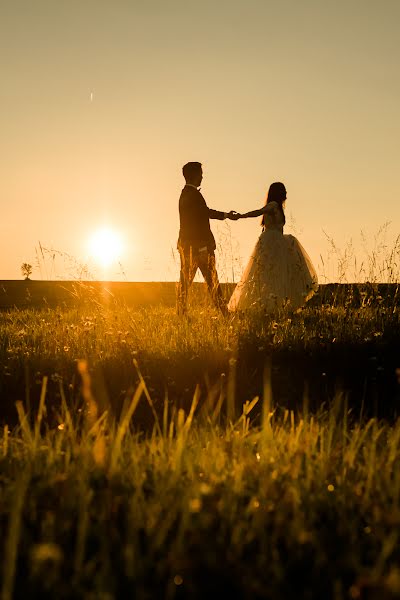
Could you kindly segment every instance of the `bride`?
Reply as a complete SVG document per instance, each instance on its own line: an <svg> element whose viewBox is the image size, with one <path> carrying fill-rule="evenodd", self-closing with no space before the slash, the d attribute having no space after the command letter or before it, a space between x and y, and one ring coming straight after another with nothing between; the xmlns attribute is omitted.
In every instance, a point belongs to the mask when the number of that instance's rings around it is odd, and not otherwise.
<svg viewBox="0 0 400 600"><path fill-rule="evenodd" d="M238 215L238 219L261 216L262 233L259 237L240 281L235 288L228 304L229 312L244 311L255 309L270 313L285 307L291 310L296 310L305 304L313 295L318 288L316 272L308 255L298 240L292 235L283 234L283 229L285 222L284 205L287 196L285 186L280 182L275 182L270 186L264 208Z"/></svg>

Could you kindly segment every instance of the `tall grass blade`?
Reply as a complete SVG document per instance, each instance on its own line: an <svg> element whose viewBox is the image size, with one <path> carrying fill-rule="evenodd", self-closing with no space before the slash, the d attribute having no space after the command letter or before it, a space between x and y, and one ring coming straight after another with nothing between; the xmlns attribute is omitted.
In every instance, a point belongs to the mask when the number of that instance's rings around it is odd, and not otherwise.
<svg viewBox="0 0 400 600"><path fill-rule="evenodd" d="M211 420L212 424L216 424L219 419L224 401L225 399L225 395L224 391L225 385L224 386L225 380L226 378L224 374L221 377L220 391L218 399L214 410L211 416Z"/></svg>
<svg viewBox="0 0 400 600"><path fill-rule="evenodd" d="M229 358L229 367L227 389L227 419L228 423L232 424L235 420L235 415L236 411L235 409L236 387L236 372L237 362L236 358Z"/></svg>
<svg viewBox="0 0 400 600"><path fill-rule="evenodd" d="M153 403L152 399L150 395L146 384L139 367L137 360L133 358L133 363L136 369L141 385L142 383L144 393L149 405L153 415L155 423L156 429L160 436L162 435L161 429L158 416Z"/></svg>
<svg viewBox="0 0 400 600"><path fill-rule="evenodd" d="M272 371L271 358L272 357L268 356L265 361L263 375L263 393L262 416L262 429L265 431L270 429L270 421L271 417L273 400L272 395Z"/></svg>
<svg viewBox="0 0 400 600"><path fill-rule="evenodd" d="M14 589L18 551L18 547L20 543L22 516L23 508L30 477L29 469L23 471L16 483L15 488L14 500L12 505L4 551L3 568L2 600L12 600L14 596Z"/></svg>
<svg viewBox="0 0 400 600"><path fill-rule="evenodd" d="M8 445L9 429L7 423L4 427L3 434L3 457L6 457L8 452Z"/></svg>
<svg viewBox="0 0 400 600"><path fill-rule="evenodd" d="M42 421L44 410L45 412L45 402L48 379L48 376L44 376L42 381L42 385L39 404L38 412L35 423L34 436L34 443L36 448L39 436L40 436L40 429Z"/></svg>
<svg viewBox="0 0 400 600"><path fill-rule="evenodd" d="M122 441L125 435L132 417L136 409L142 394L144 390L144 382L140 381L138 386L133 396L129 407L124 416L122 421L118 427L114 443L111 454L110 465L110 473L112 474L115 472L118 461L120 454Z"/></svg>
<svg viewBox="0 0 400 600"><path fill-rule="evenodd" d="M23 406L22 402L18 400L15 404L17 411L24 441L26 442L29 447L32 447L34 439L29 424L28 419Z"/></svg>

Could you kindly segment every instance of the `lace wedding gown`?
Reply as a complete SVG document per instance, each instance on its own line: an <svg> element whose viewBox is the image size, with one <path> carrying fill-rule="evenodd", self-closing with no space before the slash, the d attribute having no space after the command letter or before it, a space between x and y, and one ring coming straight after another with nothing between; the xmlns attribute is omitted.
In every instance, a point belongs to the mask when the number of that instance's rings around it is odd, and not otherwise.
<svg viewBox="0 0 400 600"><path fill-rule="evenodd" d="M282 214L276 202L272 202L267 205L269 209L264 218L265 225L263 231L259 237L240 281L235 288L228 304L229 311L263 310L264 312L271 313L285 307L294 310L304 305L313 295L318 288L316 272L308 255L295 236L283 234L283 221Z"/></svg>

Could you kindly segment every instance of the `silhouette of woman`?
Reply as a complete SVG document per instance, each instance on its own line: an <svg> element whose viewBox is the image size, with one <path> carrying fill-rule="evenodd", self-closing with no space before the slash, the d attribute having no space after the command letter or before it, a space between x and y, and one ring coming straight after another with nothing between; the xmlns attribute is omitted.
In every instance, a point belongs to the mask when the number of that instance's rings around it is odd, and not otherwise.
<svg viewBox="0 0 400 600"><path fill-rule="evenodd" d="M285 185L280 182L273 182L270 187L264 207L260 209L241 214L238 218L248 218L261 216L262 233L259 237L240 281L235 288L228 305L229 311L233 312L237 311L262 310L267 313L272 313L286 307L290 310L295 310L303 306L312 296L318 288L317 275L310 258L298 240L292 235L282 234L285 223L284 205L287 197Z"/></svg>

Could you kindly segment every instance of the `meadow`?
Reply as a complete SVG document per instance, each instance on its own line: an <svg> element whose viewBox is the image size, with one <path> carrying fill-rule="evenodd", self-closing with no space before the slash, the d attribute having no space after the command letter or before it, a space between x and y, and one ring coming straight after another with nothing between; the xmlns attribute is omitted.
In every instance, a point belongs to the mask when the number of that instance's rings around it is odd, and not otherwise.
<svg viewBox="0 0 400 600"><path fill-rule="evenodd" d="M400 598L400 423L398 416L400 393L400 323L397 302L377 294L362 295L359 302L351 294L346 301L310 305L296 314L283 313L274 318L261 315L224 319L205 303L191 306L188 318L178 318L172 307L129 308L120 303L106 307L89 298L76 308L3 311L0 324L1 461L0 503L2 598L192 598L227 596L231 598Z"/></svg>

